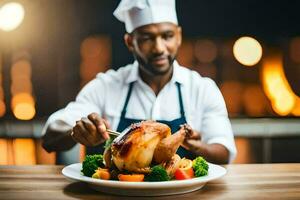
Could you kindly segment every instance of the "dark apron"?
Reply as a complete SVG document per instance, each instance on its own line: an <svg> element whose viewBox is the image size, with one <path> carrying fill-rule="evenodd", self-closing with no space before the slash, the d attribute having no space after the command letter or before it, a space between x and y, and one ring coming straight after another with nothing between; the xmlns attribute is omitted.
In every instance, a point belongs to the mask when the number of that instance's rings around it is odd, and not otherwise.
<svg viewBox="0 0 300 200"><path fill-rule="evenodd" d="M175 119L170 121L162 120L155 120L158 122L163 123L167 125L171 128L171 132L173 133L177 132L180 128L180 125L187 123L186 121L182 97L180 84L177 81L176 83L178 94L180 110L180 118ZM140 122L146 120L144 119L136 119L126 118L126 116L127 108L132 91L134 82L130 83L128 92L126 98L125 103L122 110L119 125L118 123L117 132L121 132L132 124ZM195 157L192 153L180 146L178 150L177 149L177 153L181 158L185 157L191 159ZM99 153L103 153L103 147L104 146L100 145L96 147L88 147L87 150L87 154Z"/></svg>

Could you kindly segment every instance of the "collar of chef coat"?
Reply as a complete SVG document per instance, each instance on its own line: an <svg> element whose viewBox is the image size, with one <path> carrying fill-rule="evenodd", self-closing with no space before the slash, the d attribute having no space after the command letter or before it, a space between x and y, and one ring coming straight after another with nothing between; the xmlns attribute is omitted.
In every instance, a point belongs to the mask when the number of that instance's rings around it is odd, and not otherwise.
<svg viewBox="0 0 300 200"><path fill-rule="evenodd" d="M177 61L175 60L173 63L173 72L172 77L170 81L172 83L179 82L177 83L184 84L184 77L182 75L180 67ZM128 76L128 78L124 81L129 84L130 83L136 81L141 81L143 82L139 74L139 68L138 63L136 60L132 65L132 69Z"/></svg>

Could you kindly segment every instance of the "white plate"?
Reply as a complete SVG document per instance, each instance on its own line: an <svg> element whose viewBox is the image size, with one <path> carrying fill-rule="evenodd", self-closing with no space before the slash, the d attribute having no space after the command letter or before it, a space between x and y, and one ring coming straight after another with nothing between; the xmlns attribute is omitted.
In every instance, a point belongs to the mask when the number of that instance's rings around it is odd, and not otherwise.
<svg viewBox="0 0 300 200"><path fill-rule="evenodd" d="M79 181L88 182L89 186L98 191L106 193L118 195L133 196L157 196L179 194L186 193L194 191L199 189L203 187L207 182L221 177L226 174L226 169L218 165L213 164L209 163L209 171L207 176L200 177L186 180L175 180L163 182L123 182L119 181L107 180L96 179L85 176L83 176L81 172L82 164L77 162L76 164L72 164L63 168L62 173L65 176L71 179Z"/></svg>

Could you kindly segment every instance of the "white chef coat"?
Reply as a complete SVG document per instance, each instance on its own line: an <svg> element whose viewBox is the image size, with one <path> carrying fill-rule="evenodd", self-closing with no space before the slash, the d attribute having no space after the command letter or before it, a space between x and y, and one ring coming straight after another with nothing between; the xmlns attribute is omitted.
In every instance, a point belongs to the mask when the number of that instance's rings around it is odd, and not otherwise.
<svg viewBox="0 0 300 200"><path fill-rule="evenodd" d="M195 130L201 133L202 141L208 144L217 143L224 145L230 151L230 162L235 158L236 150L232 129L228 116L224 100L220 91L214 81L208 78L202 77L196 72L181 66L175 61L172 78L163 88L157 96L153 91L140 77L138 71L138 63L136 62L120 68L116 71L111 69L105 73L100 73L80 91L75 101L68 104L65 108L58 111L51 115L48 120L44 129L44 133L48 124L56 120L61 120L74 127L76 121L94 112L98 113L109 121L112 129L116 131L120 118L122 109L124 105L130 82L135 81L127 108L126 117L136 119L169 120L169 121L180 117L180 108L178 98L178 93L175 82L179 82L181 87L185 116L188 124Z"/></svg>

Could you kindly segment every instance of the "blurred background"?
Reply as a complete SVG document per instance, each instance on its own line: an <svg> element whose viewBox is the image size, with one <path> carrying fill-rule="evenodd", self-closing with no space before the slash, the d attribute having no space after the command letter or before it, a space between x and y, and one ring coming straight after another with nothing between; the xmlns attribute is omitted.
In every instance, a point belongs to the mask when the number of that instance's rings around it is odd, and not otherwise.
<svg viewBox="0 0 300 200"><path fill-rule="evenodd" d="M191 0L181 1L177 0L177 11L179 22L183 30L183 43L178 53L178 62L216 81L225 99L235 135L238 152L236 163L300 162L300 157L300 112L300 18L299 13L300 1L285 1L229 0L225 1ZM42 127L51 113L63 107L75 98L79 90L98 73L111 69L116 69L134 60L123 42L124 26L111 15L120 1L104 0L22 0L18 1L0 0L0 164L63 164L74 161L64 153L47 153L42 149L40 140ZM84 156L84 149L78 147L70 151L79 161Z"/></svg>

